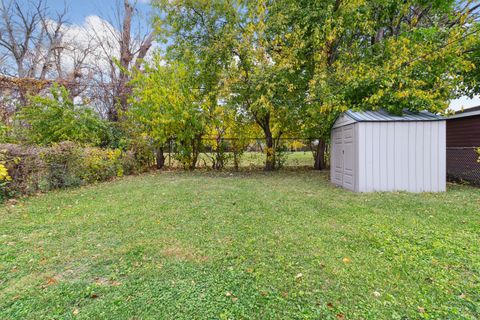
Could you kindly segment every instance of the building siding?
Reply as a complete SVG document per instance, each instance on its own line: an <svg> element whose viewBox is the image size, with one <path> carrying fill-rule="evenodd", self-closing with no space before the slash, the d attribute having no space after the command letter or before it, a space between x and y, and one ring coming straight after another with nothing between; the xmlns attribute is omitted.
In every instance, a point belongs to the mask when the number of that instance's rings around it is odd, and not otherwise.
<svg viewBox="0 0 480 320"><path fill-rule="evenodd" d="M447 147L476 147L480 146L480 115L474 116L461 118L447 119Z"/></svg>
<svg viewBox="0 0 480 320"><path fill-rule="evenodd" d="M480 147L480 115L474 115L468 116L456 118L449 118L447 121L447 137L446 141L447 157L447 172L449 180L458 180L467 181L474 184L480 185L480 164L478 161L478 156L475 151L475 147Z"/></svg>

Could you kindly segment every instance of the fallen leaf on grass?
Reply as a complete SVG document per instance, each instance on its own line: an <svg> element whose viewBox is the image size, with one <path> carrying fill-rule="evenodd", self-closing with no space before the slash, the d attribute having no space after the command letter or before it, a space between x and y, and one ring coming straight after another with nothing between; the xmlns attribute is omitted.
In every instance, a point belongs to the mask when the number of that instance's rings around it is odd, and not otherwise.
<svg viewBox="0 0 480 320"><path fill-rule="evenodd" d="M349 263L352 261L347 257L345 257L341 260L345 263Z"/></svg>
<svg viewBox="0 0 480 320"><path fill-rule="evenodd" d="M334 307L333 303L329 302L328 304L327 302L327 307L329 308L333 308Z"/></svg>
<svg viewBox="0 0 480 320"><path fill-rule="evenodd" d="M341 313L337 313L339 314L336 314L337 319L341 319L341 320L345 319L345 315Z"/></svg>
<svg viewBox="0 0 480 320"><path fill-rule="evenodd" d="M48 286L52 285L58 282L55 278L49 278L46 283L47 287Z"/></svg>

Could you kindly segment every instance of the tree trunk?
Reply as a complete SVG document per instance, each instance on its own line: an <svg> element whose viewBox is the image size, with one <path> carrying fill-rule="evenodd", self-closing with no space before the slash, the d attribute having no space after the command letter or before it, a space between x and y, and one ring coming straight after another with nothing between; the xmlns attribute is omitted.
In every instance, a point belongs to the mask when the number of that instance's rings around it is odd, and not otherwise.
<svg viewBox="0 0 480 320"><path fill-rule="evenodd" d="M193 141L192 142L192 148L191 163L189 164L189 168L190 170L194 170L196 167L197 162L200 151L201 137L201 135L197 135Z"/></svg>
<svg viewBox="0 0 480 320"><path fill-rule="evenodd" d="M318 143L316 149L314 153L315 158L314 169L317 170L321 170L325 169L325 147L326 145L324 140L322 139L318 139Z"/></svg>
<svg viewBox="0 0 480 320"><path fill-rule="evenodd" d="M266 159L264 171L273 171L275 168L275 159L274 140L272 134L269 128L270 127L266 127L265 133L266 145Z"/></svg>
<svg viewBox="0 0 480 320"><path fill-rule="evenodd" d="M165 157L163 147L161 147L157 149L156 154L156 168L160 170L161 169L164 167L165 161Z"/></svg>
<svg viewBox="0 0 480 320"><path fill-rule="evenodd" d="M223 149L222 141L221 137L217 137L216 139L216 143L215 158L213 165L213 169L218 170L220 170L224 168Z"/></svg>
<svg viewBox="0 0 480 320"><path fill-rule="evenodd" d="M124 0L124 13L119 42L120 54L119 65L119 75L116 86L115 93L116 98L113 106L110 106L110 110L108 110L108 119L113 122L119 121L119 111L124 112L128 110L129 101L128 100L131 94L132 89L129 83L131 79L131 74L132 69L139 69L144 59L152 45L154 37L154 32L149 33L139 44L140 46L137 52L132 52L132 45L136 40L132 39L132 22L135 12L135 5L129 0ZM135 60L134 66L132 68L132 62Z"/></svg>
<svg viewBox="0 0 480 320"><path fill-rule="evenodd" d="M239 164L240 160L239 157L239 153L235 150L233 153L234 170L237 171L239 170Z"/></svg>

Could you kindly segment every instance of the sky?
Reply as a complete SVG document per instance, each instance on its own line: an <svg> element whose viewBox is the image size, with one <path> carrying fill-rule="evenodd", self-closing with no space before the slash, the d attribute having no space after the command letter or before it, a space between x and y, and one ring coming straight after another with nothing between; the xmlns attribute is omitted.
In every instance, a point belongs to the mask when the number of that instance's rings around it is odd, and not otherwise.
<svg viewBox="0 0 480 320"><path fill-rule="evenodd" d="M124 0L48 0L49 7L53 10L62 10L65 4L68 6L68 21L73 24L82 25L85 23L85 19L90 16L99 16L109 21L115 22L115 8L118 2L122 3ZM451 101L450 108L454 110L459 110L463 108L467 108L476 106L480 106L480 96L477 96L472 99L464 97ZM149 0L137 0L137 8L139 11L142 18L140 21L146 26L149 22L149 13L151 13L151 9L149 5Z"/></svg>
<svg viewBox="0 0 480 320"><path fill-rule="evenodd" d="M66 3L68 10L68 21L71 23L82 24L87 16L95 15L107 18L114 18L114 10L117 4L118 3L122 4L124 0L48 0L49 7L53 10L62 10ZM147 13L150 11L149 0L137 0L137 8L143 13ZM145 19L145 23L148 23L148 19Z"/></svg>

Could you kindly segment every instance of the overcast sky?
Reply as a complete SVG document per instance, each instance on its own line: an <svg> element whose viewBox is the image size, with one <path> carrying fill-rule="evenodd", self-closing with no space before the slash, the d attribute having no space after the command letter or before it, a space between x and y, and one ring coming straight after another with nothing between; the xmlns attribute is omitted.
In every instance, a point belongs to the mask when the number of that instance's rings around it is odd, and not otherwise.
<svg viewBox="0 0 480 320"><path fill-rule="evenodd" d="M49 0L49 5L52 10L61 10L65 4L68 6L68 19L70 23L81 25L85 24L85 19L89 16L99 16L112 22L115 23L115 8L117 3L122 3L124 0ZM467 97L463 97L452 101L450 107L455 110L476 106L480 106L480 97L476 96L473 100ZM147 26L150 20L149 15L151 12L149 4L148 5L149 0L137 0L137 7L142 18L141 21Z"/></svg>

